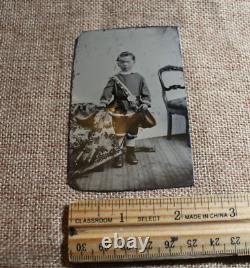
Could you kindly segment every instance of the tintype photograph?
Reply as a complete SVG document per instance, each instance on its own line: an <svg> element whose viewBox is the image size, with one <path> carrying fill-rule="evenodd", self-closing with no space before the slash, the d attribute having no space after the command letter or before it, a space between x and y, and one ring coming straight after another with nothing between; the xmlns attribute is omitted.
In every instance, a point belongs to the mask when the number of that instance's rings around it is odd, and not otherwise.
<svg viewBox="0 0 250 268"><path fill-rule="evenodd" d="M68 180L71 187L83 191L109 191L140 190L189 186L193 185L193 173L188 114L179 32L177 27L146 27L144 28L130 28L82 32L76 42L72 78L72 89L70 119L68 160Z"/></svg>

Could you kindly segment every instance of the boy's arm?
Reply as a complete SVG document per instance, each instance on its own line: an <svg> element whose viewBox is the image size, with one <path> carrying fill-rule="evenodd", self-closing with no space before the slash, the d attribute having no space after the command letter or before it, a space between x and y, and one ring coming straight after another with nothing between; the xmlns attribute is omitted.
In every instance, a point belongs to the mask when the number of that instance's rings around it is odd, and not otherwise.
<svg viewBox="0 0 250 268"><path fill-rule="evenodd" d="M141 85L141 102L142 104L146 104L149 107L151 107L151 95L147 85L144 78L142 76Z"/></svg>
<svg viewBox="0 0 250 268"><path fill-rule="evenodd" d="M111 79L110 79L107 84L103 91L102 95L100 99L100 104L102 104L106 106L110 103L113 95L114 83L115 82Z"/></svg>

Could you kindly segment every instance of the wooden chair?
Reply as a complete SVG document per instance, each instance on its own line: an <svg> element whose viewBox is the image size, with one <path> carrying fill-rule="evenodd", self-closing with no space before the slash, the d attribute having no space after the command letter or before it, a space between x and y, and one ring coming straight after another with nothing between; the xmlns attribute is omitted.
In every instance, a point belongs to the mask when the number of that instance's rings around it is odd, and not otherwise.
<svg viewBox="0 0 250 268"><path fill-rule="evenodd" d="M168 122L167 127L167 138L171 140L172 130L172 116L175 114L181 115L185 117L186 125L186 133L188 137L188 145L190 146L189 128L188 117L187 106L186 97L179 98L171 100L168 100L167 96L167 92L171 90L181 89L185 89L185 86L177 85L172 85L168 87L166 87L163 80L162 75L164 72L175 71L183 72L183 68L175 66L168 65L159 69L158 74L160 82L162 89L162 94L164 102L166 107L167 113L167 118Z"/></svg>

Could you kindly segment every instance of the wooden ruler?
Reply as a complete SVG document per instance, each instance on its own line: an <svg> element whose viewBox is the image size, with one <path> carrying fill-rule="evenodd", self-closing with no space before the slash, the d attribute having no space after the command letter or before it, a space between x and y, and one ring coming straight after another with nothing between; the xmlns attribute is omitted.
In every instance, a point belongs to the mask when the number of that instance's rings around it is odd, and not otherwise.
<svg viewBox="0 0 250 268"><path fill-rule="evenodd" d="M70 262L92 262L125 261L182 258L207 257L235 255L250 255L250 194L245 193L241 194L186 197L179 197L152 199L115 199L85 200L73 203L69 207L69 217L68 253ZM109 248L104 247L102 241L104 237L109 238ZM113 244L118 237L117 244ZM124 245L120 239L124 239Z"/></svg>

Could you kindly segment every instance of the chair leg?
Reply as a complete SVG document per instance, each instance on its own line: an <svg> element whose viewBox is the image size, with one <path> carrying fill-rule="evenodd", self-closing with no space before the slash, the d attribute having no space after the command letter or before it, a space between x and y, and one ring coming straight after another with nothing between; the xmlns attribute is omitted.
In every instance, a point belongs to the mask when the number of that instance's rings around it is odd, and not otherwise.
<svg viewBox="0 0 250 268"><path fill-rule="evenodd" d="M185 118L186 122L186 130L187 140L187 144L190 148L191 145L190 140L189 125L188 117L186 114Z"/></svg>
<svg viewBox="0 0 250 268"><path fill-rule="evenodd" d="M172 129L172 113L168 112L167 114L168 120L167 124L168 122L167 131L167 139L171 139Z"/></svg>

